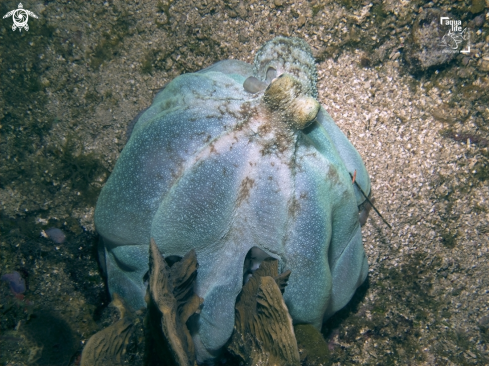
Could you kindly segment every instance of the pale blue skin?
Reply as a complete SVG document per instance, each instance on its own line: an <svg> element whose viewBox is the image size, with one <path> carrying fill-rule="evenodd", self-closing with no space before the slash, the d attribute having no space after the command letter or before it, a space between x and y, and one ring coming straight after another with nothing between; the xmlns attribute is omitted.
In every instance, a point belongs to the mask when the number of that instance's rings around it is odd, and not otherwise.
<svg viewBox="0 0 489 366"><path fill-rule="evenodd" d="M109 291L121 295L132 309L145 307L146 286L142 278L148 270L149 239L153 237L164 256L184 255L192 249L196 250L199 266L195 290L204 300L203 310L191 326L198 362L210 361L230 337L233 329L235 300L242 287L245 256L251 248L257 247L279 261L281 271L292 270L284 295L291 317L295 323L309 323L319 328L324 320L346 305L359 285L365 280L368 270L367 260L363 249L358 207L365 199L353 184L349 173L356 171L356 179L366 193L370 193L370 181L364 165L358 153L322 107L313 125L303 130L290 131L292 143L283 151L266 154L262 152L266 140L257 128L263 118L256 110L249 112L249 107L260 104L261 94L250 94L243 89L243 81L250 76L263 77L265 70L253 73L252 65L233 60L225 60L197 73L181 75L166 86L155 98L152 105L139 119L133 132L99 198L95 213L96 228L102 237ZM288 70L275 65L279 75Z"/></svg>

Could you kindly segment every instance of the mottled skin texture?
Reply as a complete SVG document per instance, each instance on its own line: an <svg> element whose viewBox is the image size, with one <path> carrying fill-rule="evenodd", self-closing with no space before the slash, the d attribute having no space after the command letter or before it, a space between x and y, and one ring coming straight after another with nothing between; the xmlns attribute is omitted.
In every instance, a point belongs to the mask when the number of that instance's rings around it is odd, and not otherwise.
<svg viewBox="0 0 489 366"><path fill-rule="evenodd" d="M182 256L192 249L196 250L199 267L195 290L204 300L202 312L190 323L199 362L212 359L229 338L233 329L235 300L242 286L245 258L250 249L256 247L279 260L281 270L292 270L283 298L295 323L312 323L319 328L322 322L344 306L367 275L367 261L363 250L358 208L365 200L352 183L349 173L356 171L356 180L366 193L370 192L370 181L364 165L358 153L322 107L314 120L305 127L290 120L302 106L296 99L317 98L315 65L307 44L299 39L277 38L266 44L258 51L254 66L235 60L222 61L197 73L181 75L166 86L137 121L131 136L99 198L95 214L96 227L103 240L101 252L106 269L110 294L119 293L134 310L143 307L146 288L142 278L148 269L148 249L151 236L165 256ZM263 91L249 93L242 85L250 75L270 85L266 74L270 75L290 78L292 87L283 93L290 102L266 104Z"/></svg>

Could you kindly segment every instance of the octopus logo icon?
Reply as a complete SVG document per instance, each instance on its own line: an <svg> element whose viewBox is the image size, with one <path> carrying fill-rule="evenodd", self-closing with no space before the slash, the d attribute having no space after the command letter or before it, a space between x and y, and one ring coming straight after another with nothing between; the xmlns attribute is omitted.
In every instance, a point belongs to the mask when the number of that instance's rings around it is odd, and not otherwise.
<svg viewBox="0 0 489 366"><path fill-rule="evenodd" d="M15 31L18 27L19 31L21 31L23 27L27 32L29 30L28 21L29 15L37 19L39 17L32 12L28 10L23 9L23 7L22 3L19 3L18 8L9 12L5 15L3 17L4 19L8 17L12 16L13 20L12 30Z"/></svg>

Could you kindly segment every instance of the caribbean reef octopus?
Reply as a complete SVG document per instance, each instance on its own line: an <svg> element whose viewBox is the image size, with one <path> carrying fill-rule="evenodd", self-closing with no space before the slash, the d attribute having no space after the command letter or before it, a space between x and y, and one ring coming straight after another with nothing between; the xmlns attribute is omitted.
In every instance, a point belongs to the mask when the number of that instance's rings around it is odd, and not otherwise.
<svg viewBox="0 0 489 366"><path fill-rule="evenodd" d="M347 304L358 286L367 278L368 266L362 243L361 226L368 212L364 196L358 186L368 195L370 191L369 176L359 154L318 101L316 65L309 46L305 41L295 38L276 37L259 48L253 65L235 60L224 60L200 71L178 76L156 95L151 106L139 115L131 135L98 199L94 224L103 241L99 251L110 294L117 293L135 310L146 306L145 299L149 244L152 237L165 257L182 256L194 248L199 265L194 291L204 300L200 314L194 315L188 322L199 363L212 360L233 333L236 299L245 281L267 256L278 259L281 272L292 270L283 297L294 323L312 324L319 329L324 321ZM352 174L358 184L352 184Z"/></svg>

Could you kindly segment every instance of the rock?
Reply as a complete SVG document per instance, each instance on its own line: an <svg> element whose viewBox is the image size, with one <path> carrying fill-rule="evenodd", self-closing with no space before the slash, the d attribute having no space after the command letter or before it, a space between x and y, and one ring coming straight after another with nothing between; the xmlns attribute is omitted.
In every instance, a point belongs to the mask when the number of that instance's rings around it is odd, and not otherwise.
<svg viewBox="0 0 489 366"><path fill-rule="evenodd" d="M170 58L169 57L166 61L165 68L167 70L171 70L173 66L173 60Z"/></svg>
<svg viewBox="0 0 489 366"><path fill-rule="evenodd" d="M483 11L486 5L485 2L485 0L472 0L472 3L470 8L470 12L474 14L475 14L479 13Z"/></svg>
<svg viewBox="0 0 489 366"><path fill-rule="evenodd" d="M65 240L66 236L62 230L58 228L51 228L47 229L41 233L41 235L52 240L54 242L58 244L62 244Z"/></svg>
<svg viewBox="0 0 489 366"><path fill-rule="evenodd" d="M487 315L485 316L483 316L479 321L479 325L480 327L489 328L489 316Z"/></svg>
<svg viewBox="0 0 489 366"><path fill-rule="evenodd" d="M22 277L19 272L15 271L11 272L13 273L9 273L2 275L1 280L7 282L9 285L10 290L15 294L18 295L23 294L26 290L26 285L25 281Z"/></svg>
<svg viewBox="0 0 489 366"><path fill-rule="evenodd" d="M228 350L242 361L244 365L300 365L299 355L291 318L282 297L282 293L287 281L290 271L278 276L278 261L271 258L264 260L244 287L238 298L236 305L236 313L234 330Z"/></svg>
<svg viewBox="0 0 489 366"><path fill-rule="evenodd" d="M240 33L238 37L239 42L244 43L245 43L249 41L249 35L244 31L240 32Z"/></svg>
<svg viewBox="0 0 489 366"><path fill-rule="evenodd" d="M245 20L248 14L247 10L244 4L240 3L236 8L235 10L239 16L241 18Z"/></svg>
<svg viewBox="0 0 489 366"><path fill-rule="evenodd" d="M453 19L451 15L436 9L429 9L419 14L413 25L412 31L404 49L404 58L408 66L409 71L414 74L425 71L431 67L445 64L451 61L458 53L447 52L447 47L440 42L446 32L445 27L440 24L440 17L447 16Z"/></svg>
<svg viewBox="0 0 489 366"><path fill-rule="evenodd" d="M487 72L489 71L489 57L488 57L480 60L478 64L478 68L482 71Z"/></svg>
<svg viewBox="0 0 489 366"><path fill-rule="evenodd" d="M450 125L456 122L453 118L454 114L454 113L452 109L446 104L443 104L437 108L433 108L431 111L431 115L437 120L443 123L446 123Z"/></svg>
<svg viewBox="0 0 489 366"><path fill-rule="evenodd" d="M483 26L484 22L485 22L485 18L483 14L480 15L474 18L474 22L475 26L479 27Z"/></svg>

